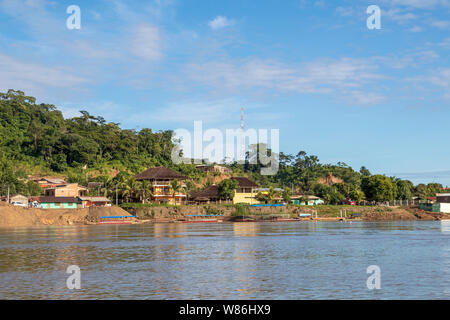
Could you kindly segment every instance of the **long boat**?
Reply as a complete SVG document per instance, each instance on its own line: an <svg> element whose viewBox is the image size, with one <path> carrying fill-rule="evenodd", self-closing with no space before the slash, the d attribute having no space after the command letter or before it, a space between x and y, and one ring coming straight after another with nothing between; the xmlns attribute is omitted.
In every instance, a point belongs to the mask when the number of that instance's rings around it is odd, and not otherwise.
<svg viewBox="0 0 450 320"><path fill-rule="evenodd" d="M103 221L98 222L97 225L105 225L124 224L133 224L136 222L132 220L129 220L129 218L136 218L136 216L102 216L99 218ZM102 219L107 219L105 220Z"/></svg>
<svg viewBox="0 0 450 320"><path fill-rule="evenodd" d="M206 214L208 215L186 215L187 218L188 216L188 220L185 220L181 222L183 223L218 223L224 221L218 217L223 217L223 215L210 215Z"/></svg>

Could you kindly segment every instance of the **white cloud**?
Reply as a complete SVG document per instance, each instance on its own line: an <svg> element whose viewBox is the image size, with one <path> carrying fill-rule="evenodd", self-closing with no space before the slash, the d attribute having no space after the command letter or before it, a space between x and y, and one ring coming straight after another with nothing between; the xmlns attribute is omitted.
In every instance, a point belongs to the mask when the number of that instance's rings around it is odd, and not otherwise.
<svg viewBox="0 0 450 320"><path fill-rule="evenodd" d="M217 17L210 21L208 24L209 25L211 29L215 30L223 28L234 25L235 23L235 21L234 20L230 20L226 17L222 16L217 16Z"/></svg>
<svg viewBox="0 0 450 320"><path fill-rule="evenodd" d="M391 8L391 9L383 11L381 15L387 17L394 21L395 21L399 23L404 23L410 20L418 19L416 15L410 12L405 12L404 10L396 8Z"/></svg>
<svg viewBox="0 0 450 320"><path fill-rule="evenodd" d="M422 28L418 26L415 26L411 28L408 30L411 32L422 32L423 30Z"/></svg>
<svg viewBox="0 0 450 320"><path fill-rule="evenodd" d="M152 25L144 24L146 25L141 25L133 30L134 34L130 49L133 54L146 60L156 61L162 58L162 53L160 33L158 28Z"/></svg>
<svg viewBox="0 0 450 320"><path fill-rule="evenodd" d="M185 71L186 77L191 80L218 89L237 91L247 88L260 88L301 93L337 93L344 89L360 87L367 83L384 77L376 72L377 66L365 60L344 58L337 60L320 60L302 64L288 64L273 60L251 59L240 61L216 61L200 64L190 64Z"/></svg>
<svg viewBox="0 0 450 320"><path fill-rule="evenodd" d="M432 20L430 23L431 26L441 29L446 29L450 27L450 21L438 20Z"/></svg>
<svg viewBox="0 0 450 320"><path fill-rule="evenodd" d="M349 103L357 105L373 105L381 103L385 101L386 97L382 96L382 95L371 92L359 91L351 91L345 98Z"/></svg>
<svg viewBox="0 0 450 320"><path fill-rule="evenodd" d="M86 78L75 74L71 69L54 66L50 67L27 62L24 62L0 53L0 87L2 90L11 89L19 89L26 92L28 91L35 92L45 89L56 88L70 88L89 82Z"/></svg>
<svg viewBox="0 0 450 320"><path fill-rule="evenodd" d="M388 2L392 5L397 6L401 6L417 8L422 9L429 8L433 8L438 6L442 6L446 7L450 6L450 1L446 0L388 0Z"/></svg>
<svg viewBox="0 0 450 320"><path fill-rule="evenodd" d="M230 110L234 109L239 110L239 107L243 104L231 99L224 99L222 100L214 100L197 102L195 101L191 101L173 102L161 109L154 111L147 115L138 115L138 118L157 120L164 119L167 121L179 123L193 123L193 121L201 120L205 122L212 123L223 122L230 119L231 115Z"/></svg>

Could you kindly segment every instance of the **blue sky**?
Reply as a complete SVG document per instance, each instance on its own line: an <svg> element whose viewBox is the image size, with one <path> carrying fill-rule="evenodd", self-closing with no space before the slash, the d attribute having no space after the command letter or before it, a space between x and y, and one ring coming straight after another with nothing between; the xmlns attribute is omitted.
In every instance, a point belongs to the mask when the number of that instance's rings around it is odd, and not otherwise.
<svg viewBox="0 0 450 320"><path fill-rule="evenodd" d="M194 120L202 120L205 128L234 128L239 126L240 106L246 107L246 128L279 128L281 151L294 154L301 150L317 155L323 163L344 162L357 169L364 165L374 173L383 173L410 179L417 183L435 181L450 185L450 150L448 141L450 118L450 0L313 1L301 0L269 1L209 1L203 0L93 1L0 0L0 90L19 89L43 102L54 103L68 118L83 110L121 124L123 128L141 129L148 126L154 130L184 128L192 130ZM81 8L81 30L66 29L66 7L74 4ZM372 3L381 7L381 30L368 30L366 7Z"/></svg>

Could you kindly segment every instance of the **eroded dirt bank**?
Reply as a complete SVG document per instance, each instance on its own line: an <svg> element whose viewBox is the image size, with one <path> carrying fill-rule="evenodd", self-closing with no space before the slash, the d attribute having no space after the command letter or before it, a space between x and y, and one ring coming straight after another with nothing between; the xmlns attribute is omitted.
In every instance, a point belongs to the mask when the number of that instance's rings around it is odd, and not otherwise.
<svg viewBox="0 0 450 320"><path fill-rule="evenodd" d="M353 207L347 206L345 207L335 206L300 207L291 206L287 207L255 207L249 208L245 215L254 216L272 214L289 214L294 217L301 213L315 213L316 210L319 218L339 218L341 210L346 212L347 218L351 217L352 213L357 213L362 215L362 220L367 221L383 221L406 220L433 220L450 219L450 214L440 213L433 213L410 207L363 207L357 206ZM168 222L186 218L187 215L210 214L219 214L224 215L225 220L229 219L236 214L236 208L224 205L199 205L197 206L163 207L151 207L127 208L126 210L133 215L136 215L139 219L143 219L155 222Z"/></svg>
<svg viewBox="0 0 450 320"><path fill-rule="evenodd" d="M52 225L58 226L92 224L100 221L100 216L116 216L135 215L143 222L172 222L186 219L188 215L211 214L218 214L223 215L225 220L230 220L238 214L234 206L218 205L209 205L170 207L147 207L123 209L115 206L79 209L53 209L49 210L39 209L29 209L0 203L0 227L26 227ZM299 213L312 213L316 211L319 218L338 218L341 210L346 210L347 219L354 213L360 213L364 221L426 220L435 220L450 219L450 214L442 213L432 213L415 208L397 207L347 207L331 206L301 207L288 206L290 207L257 207L249 208L245 215L257 217L262 215L283 214L297 217Z"/></svg>
<svg viewBox="0 0 450 320"><path fill-rule="evenodd" d="M0 227L28 227L48 225L54 225L58 226L63 225L73 225L94 223L100 221L100 216L125 216L130 214L124 210L116 206L78 209L51 209L47 210L34 208L32 209L17 207L4 203L0 203Z"/></svg>

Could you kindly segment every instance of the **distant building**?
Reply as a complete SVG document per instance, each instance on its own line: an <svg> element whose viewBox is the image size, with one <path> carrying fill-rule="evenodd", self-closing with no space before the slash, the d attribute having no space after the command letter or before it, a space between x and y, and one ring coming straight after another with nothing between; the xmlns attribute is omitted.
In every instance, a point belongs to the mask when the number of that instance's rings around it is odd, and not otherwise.
<svg viewBox="0 0 450 320"><path fill-rule="evenodd" d="M58 186L68 184L63 180L65 179L54 177L31 177L28 179L35 182L42 188L50 188Z"/></svg>
<svg viewBox="0 0 450 320"><path fill-rule="evenodd" d="M256 189L260 187L256 183L245 177L231 177L231 179L237 181L239 185L235 192L233 199L233 204L242 203L246 203L251 205L260 203L255 197L257 193Z"/></svg>
<svg viewBox="0 0 450 320"><path fill-rule="evenodd" d="M224 174L228 174L232 173L232 170L226 167L218 165L197 165L196 168L204 172L216 172Z"/></svg>
<svg viewBox="0 0 450 320"><path fill-rule="evenodd" d="M293 195L292 194L291 199L292 204L297 205L311 205L309 206L324 204L324 201L320 198L316 196L308 195Z"/></svg>
<svg viewBox="0 0 450 320"><path fill-rule="evenodd" d="M146 180L152 182L152 198L155 203L182 204L186 203L187 195L185 189L185 182L188 178L179 173L175 171L161 166L161 167L150 168L139 174L135 176L136 180L141 181ZM170 183L174 180L179 180L181 185L184 189L179 191L174 194L170 189Z"/></svg>
<svg viewBox="0 0 450 320"><path fill-rule="evenodd" d="M111 202L108 198L104 197L92 197L82 196L77 198L81 201L81 207L83 208L95 206L96 207L100 207L111 206Z"/></svg>
<svg viewBox="0 0 450 320"><path fill-rule="evenodd" d="M37 203L38 202L39 202L42 209L76 209L80 204L81 206L81 201L79 198L75 197L60 197L48 196L44 196L42 197L38 197Z"/></svg>
<svg viewBox="0 0 450 320"><path fill-rule="evenodd" d="M19 202L23 204L28 205L28 197L19 194L17 195L10 196L9 201L11 203L15 202Z"/></svg>
<svg viewBox="0 0 450 320"><path fill-rule="evenodd" d="M84 196L87 192L87 188L80 186L76 183L72 183L70 184L60 185L58 186L45 189L45 196L54 197L75 197Z"/></svg>
<svg viewBox="0 0 450 320"><path fill-rule="evenodd" d="M210 203L214 203L218 201L219 200L218 191L218 186L216 185L211 185L200 191L193 192L190 196L190 200L198 204Z"/></svg>
<svg viewBox="0 0 450 320"><path fill-rule="evenodd" d="M436 195L436 204L437 202L440 206L440 212L449 213L450 213L450 193L442 193Z"/></svg>

